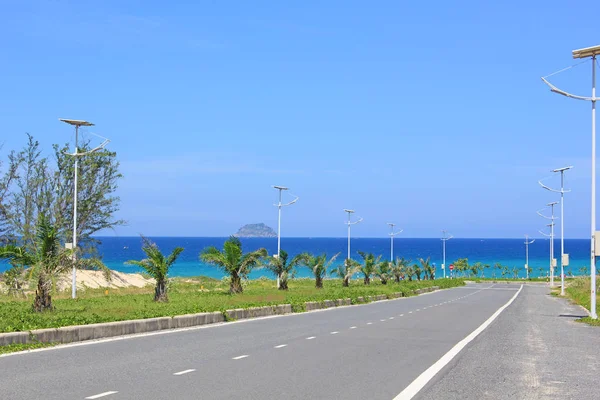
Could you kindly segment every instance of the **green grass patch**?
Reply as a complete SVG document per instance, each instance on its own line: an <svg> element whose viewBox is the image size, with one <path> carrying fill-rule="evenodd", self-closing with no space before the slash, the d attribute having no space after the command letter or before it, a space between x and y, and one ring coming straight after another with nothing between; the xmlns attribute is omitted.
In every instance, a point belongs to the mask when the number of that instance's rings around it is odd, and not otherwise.
<svg viewBox="0 0 600 400"><path fill-rule="evenodd" d="M53 296L55 310L43 313L36 313L31 310L32 298L18 299L0 295L0 332L12 332L77 325L177 315L270 305L291 304L294 312L304 311L304 302L351 298L353 303L358 303L358 297L385 295L401 292L408 297L416 289L437 286L447 288L465 285L462 279L444 279L382 284L376 281L365 287L360 280L352 281L349 288L342 287L341 280L325 280L323 290L315 289L313 279L290 279L288 291L278 291L274 280L262 279L250 281L246 286L243 294L230 295L226 283L216 280L199 277L174 279L169 289L169 303L157 303L153 301L153 288L89 289L80 292L76 300L69 299L69 292L57 293Z"/></svg>
<svg viewBox="0 0 600 400"><path fill-rule="evenodd" d="M571 280L565 290L566 297L575 303L589 310L590 306L591 293L590 286L591 281L589 277L579 277ZM595 320L589 317L585 317L578 320L580 322L595 326L600 326L600 320ZM600 312L600 308L598 304L598 296L596 296L597 305L596 309L597 313ZM559 296L560 292L556 289L552 294Z"/></svg>
<svg viewBox="0 0 600 400"><path fill-rule="evenodd" d="M13 344L4 346L0 346L0 354L3 354L16 352L35 349L49 347L57 345L53 343L30 343L28 344Z"/></svg>

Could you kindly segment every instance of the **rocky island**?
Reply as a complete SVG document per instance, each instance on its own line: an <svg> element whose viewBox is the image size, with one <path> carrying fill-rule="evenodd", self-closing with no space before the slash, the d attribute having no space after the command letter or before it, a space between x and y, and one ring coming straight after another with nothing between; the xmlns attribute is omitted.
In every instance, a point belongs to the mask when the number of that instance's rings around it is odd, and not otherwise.
<svg viewBox="0 0 600 400"><path fill-rule="evenodd" d="M263 223L259 223L255 224L248 224L241 227L238 232L233 235L236 237L277 237L277 233L271 228Z"/></svg>

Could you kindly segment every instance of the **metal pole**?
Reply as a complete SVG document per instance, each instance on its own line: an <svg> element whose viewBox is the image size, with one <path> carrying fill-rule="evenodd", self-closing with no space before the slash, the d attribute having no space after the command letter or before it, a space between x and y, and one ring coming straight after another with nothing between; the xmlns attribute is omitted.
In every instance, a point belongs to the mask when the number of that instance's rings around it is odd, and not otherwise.
<svg viewBox="0 0 600 400"><path fill-rule="evenodd" d="M561 296L564 296L565 292L564 291L565 282L564 284L564 267L563 263L564 255L564 169L561 172Z"/></svg>
<svg viewBox="0 0 600 400"><path fill-rule="evenodd" d="M351 226L350 219L351 213L348 213L348 254L347 259L350 260L350 253L351 255L350 246L350 242Z"/></svg>
<svg viewBox="0 0 600 400"><path fill-rule="evenodd" d="M446 278L446 268L445 270L446 262L446 249L445 251L446 244L446 240L445 238L446 234L444 230L443 235L444 237L442 241L443 241L443 268L444 278Z"/></svg>
<svg viewBox="0 0 600 400"><path fill-rule="evenodd" d="M394 237L394 224L390 224L391 228L391 249L390 254L391 254L390 258L390 262L393 262L393 255Z"/></svg>
<svg viewBox="0 0 600 400"><path fill-rule="evenodd" d="M596 146L596 128L595 124L596 98L596 92L595 88L596 78L596 70L595 66L596 58L595 54L592 58L592 187L591 224L591 234L592 232L591 243L590 274L591 278L591 304L590 308L591 318L597 319L596 304L596 270L595 247L594 239L596 227Z"/></svg>
<svg viewBox="0 0 600 400"><path fill-rule="evenodd" d="M281 219L282 197L282 189L279 189L279 193L278 214L278 234L277 251L277 255L279 261L280 259L280 253L281 223ZM280 286L280 275L278 272L277 277L277 288L281 287Z"/></svg>
<svg viewBox="0 0 600 400"><path fill-rule="evenodd" d="M526 243L525 241L526 247L526 262L525 266L526 270L526 278L527 280L529 279L529 275L528 258L528 245L529 247L528 235L525 235L526 239Z"/></svg>
<svg viewBox="0 0 600 400"><path fill-rule="evenodd" d="M550 248L550 287L554 287L554 267L553 263L554 259L554 204L552 204L551 207L551 214L552 218L551 223L551 227Z"/></svg>
<svg viewBox="0 0 600 400"><path fill-rule="evenodd" d="M78 190L78 130L79 126L75 125L76 132L75 143L75 151L74 192L74 199L73 222L73 257L72 280L72 298L75 299L76 297L76 280L77 242L77 212Z"/></svg>

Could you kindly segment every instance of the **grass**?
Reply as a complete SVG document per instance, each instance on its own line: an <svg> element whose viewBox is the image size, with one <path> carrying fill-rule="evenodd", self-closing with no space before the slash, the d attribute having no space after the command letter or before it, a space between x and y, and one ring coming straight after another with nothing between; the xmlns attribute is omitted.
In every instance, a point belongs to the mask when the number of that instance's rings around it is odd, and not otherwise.
<svg viewBox="0 0 600 400"><path fill-rule="evenodd" d="M590 300L591 296L590 289L590 278L584 278L582 277L573 279L565 289L566 296L575 303L582 306L588 310L590 309ZM600 326L600 320L595 320L589 317L587 317L577 320L595 326ZM600 313L600 308L598 305L598 295L597 298L597 305L596 310Z"/></svg>
<svg viewBox="0 0 600 400"><path fill-rule="evenodd" d="M157 303L153 301L153 287L139 288L103 289L88 289L79 292L79 297L75 300L70 299L68 292L58 293L53 296L55 311L36 313L31 310L32 298L18 299L0 295L0 332L12 332L77 325L177 315L270 305L291 304L295 312L304 311L304 302L349 298L356 304L358 297L381 295L403 292L407 296L412 295L415 289L437 286L446 288L464 285L464 281L460 279L440 279L432 281L406 282L397 283L391 282L385 285L373 281L368 287L358 280L352 281L350 287L343 288L340 280L325 280L323 289L319 290L314 287L314 281L310 279L290 279L288 291L277 291L275 280L261 279L250 281L245 288L244 293L239 295L229 295L227 283L204 277L174 279L169 290L169 303Z"/></svg>
<svg viewBox="0 0 600 400"><path fill-rule="evenodd" d="M53 343L42 343L36 342L38 343L20 344L15 344L0 346L0 355L3 354L16 352L35 349L49 347L57 345Z"/></svg>

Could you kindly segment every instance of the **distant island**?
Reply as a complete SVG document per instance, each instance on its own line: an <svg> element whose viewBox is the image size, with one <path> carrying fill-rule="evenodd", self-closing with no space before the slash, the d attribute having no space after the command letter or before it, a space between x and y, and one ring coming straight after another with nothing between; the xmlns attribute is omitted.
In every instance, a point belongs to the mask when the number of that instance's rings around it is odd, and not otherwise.
<svg viewBox="0 0 600 400"><path fill-rule="evenodd" d="M277 233L271 228L263 223L259 223L255 224L248 224L241 227L238 232L233 235L236 237L277 237Z"/></svg>

